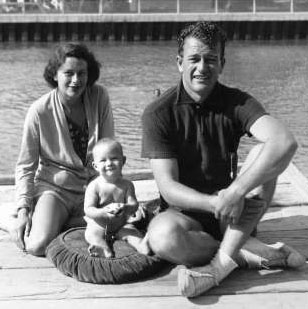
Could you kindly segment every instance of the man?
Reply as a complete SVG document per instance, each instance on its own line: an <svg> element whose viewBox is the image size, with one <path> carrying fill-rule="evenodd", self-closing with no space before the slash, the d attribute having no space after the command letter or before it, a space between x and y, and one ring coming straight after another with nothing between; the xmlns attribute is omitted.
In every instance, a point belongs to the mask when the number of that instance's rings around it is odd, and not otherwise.
<svg viewBox="0 0 308 309"><path fill-rule="evenodd" d="M305 258L298 252L284 244L266 245L250 236L269 205L273 195L277 177L288 165L297 148L297 144L293 136L283 124L266 113L261 104L250 95L237 89L227 87L219 83L218 79L225 65L224 51L225 47L225 34L215 23L199 22L181 30L178 41L179 45L177 63L181 78L179 85L168 90L145 109L143 116L143 157L150 158L150 162L161 196L163 211L151 221L148 231L149 245L157 255L172 262L189 266L203 266L195 269L180 269L178 276L178 283L181 293L188 297L193 297L201 294L216 285L238 266L261 267L277 266L298 267L305 263ZM249 154L240 173L236 178L237 160L236 154L240 139L245 134L252 136L260 142Z"/></svg>

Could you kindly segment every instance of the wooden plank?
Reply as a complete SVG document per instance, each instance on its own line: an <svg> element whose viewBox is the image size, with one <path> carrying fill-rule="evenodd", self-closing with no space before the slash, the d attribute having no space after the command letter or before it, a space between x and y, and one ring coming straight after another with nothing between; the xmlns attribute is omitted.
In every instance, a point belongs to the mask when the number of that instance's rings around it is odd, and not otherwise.
<svg viewBox="0 0 308 309"><path fill-rule="evenodd" d="M279 182L276 187L276 189L271 206L271 207L282 206L293 206L304 205L308 205L308 198L299 193L291 183L283 183Z"/></svg>
<svg viewBox="0 0 308 309"><path fill-rule="evenodd" d="M190 301L179 295L177 287L177 272L180 266L166 270L154 278L140 282L118 285L102 285L86 284L65 276L61 273L45 258L38 258L21 253L10 241L7 234L0 232L0 308L6 308L6 305L26 308L32 306L51 308L58 307L77 309L79 305L88 305L92 308L98 307L119 308L145 307L162 308L166 306L173 308L193 308L204 305L213 308L230 308L230 304L240 308L257 308L268 308L286 308L290 307L295 308L301 308L306 305L308 292L308 263L300 270L236 270L217 287L209 291L206 295ZM291 168L292 173L286 172L280 177L273 205L264 216L258 227L258 235L260 239L268 243L283 241L296 248L308 257L308 206L308 199L303 192L294 189L298 175ZM142 201L149 201L157 198L159 194L155 183L153 179L140 181L134 180L138 199ZM12 206L14 202L14 186L0 186L0 194L2 211Z"/></svg>
<svg viewBox="0 0 308 309"><path fill-rule="evenodd" d="M291 163L288 167L285 172L285 176L291 180L291 183L295 189L300 195L304 197L308 200L308 180L298 169L295 165Z"/></svg>
<svg viewBox="0 0 308 309"><path fill-rule="evenodd" d="M14 176L12 175L1 175L0 178L0 185L14 185L15 183Z"/></svg>
<svg viewBox="0 0 308 309"><path fill-rule="evenodd" d="M273 206L280 206L287 205L285 206L308 205L308 181L298 170L292 162L282 175L279 176L277 187L272 205ZM148 200L156 198L159 196L157 186L153 178L152 172L148 169L138 170L134 172L126 172L125 176L133 181L135 185L137 194L140 201ZM1 184L13 182L13 176L4 176L0 176L0 185L1 203L9 202L13 202L14 198L14 185L1 185Z"/></svg>
<svg viewBox="0 0 308 309"><path fill-rule="evenodd" d="M188 299L180 296L164 297L159 298L155 297L137 298L124 297L122 298L94 298L92 299L86 298L51 300L44 300L0 301L1 308L6 309L14 309L18 308L27 309L73 309L82 309L86 308L97 309L118 309L123 308L130 309L143 308L152 309L162 308L175 309L191 309L204 307L212 309L228 309L233 308L248 309L289 309L304 308L308 301L308 293L289 293L285 294L277 293L271 293L267 294L262 294L230 295L212 296L210 295L202 296L196 299Z"/></svg>
<svg viewBox="0 0 308 309"><path fill-rule="evenodd" d="M297 207L286 207L276 208L272 211L265 214L258 226L258 238L267 243L274 243L278 241L283 241L297 249L308 258L308 246L306 245L308 242L308 208L299 206ZM32 268L33 266L41 268L51 267L50 263L44 258L37 258L20 252L16 247L9 239L8 235L5 233L0 231L0 245L1 249L0 256L0 267L5 268Z"/></svg>
<svg viewBox="0 0 308 309"><path fill-rule="evenodd" d="M1 241L0 239L0 246L1 250L0 257L0 270L7 269L20 269L25 268L23 269L44 268L55 268L46 258L42 257L35 257L29 254L27 254L18 249L16 245L9 241L9 238L6 234Z"/></svg>
<svg viewBox="0 0 308 309"><path fill-rule="evenodd" d="M131 171L124 171L123 174L125 177L133 181L138 180L147 180L155 178L153 176L153 175L152 171L149 169L137 169L139 170ZM14 175L10 174L5 175L3 174L1 175L0 176L0 186L11 186L15 184L15 180Z"/></svg>
<svg viewBox="0 0 308 309"><path fill-rule="evenodd" d="M289 206L308 205L308 198L297 192L294 187L291 183L279 182L277 186L272 204L272 207L279 206ZM136 190L137 197L139 201L146 201L158 198L159 194L156 182L152 179L148 180L134 180L134 183ZM0 200L1 202L0 207L4 206L4 204L10 203L11 205L14 203L15 193L15 188L13 185L1 186L0 184Z"/></svg>
<svg viewBox="0 0 308 309"><path fill-rule="evenodd" d="M269 208L261 220L258 226L258 230L265 231L274 231L293 230L297 230L304 229L308 227L308 207L298 206L291 207L281 207Z"/></svg>
<svg viewBox="0 0 308 309"><path fill-rule="evenodd" d="M304 293L292 293L284 294L270 293L272 294L240 295L202 296L197 299L188 299L179 296L156 298L158 297L136 298L117 298L101 299L97 298L91 299L72 299L50 300L34 300L10 301L2 301L0 304L6 309L14 309L18 308L29 309L56 309L82 309L86 308L97 309L101 309L105 308L112 309L118 309L122 308L131 309L141 308L154 309L161 308L176 309L191 309L204 307L212 309L228 309L233 308L248 309L276 309L305 308L304 306L308 300L308 294Z"/></svg>
<svg viewBox="0 0 308 309"><path fill-rule="evenodd" d="M160 276L154 279L134 283L114 285L98 285L79 282L72 278L66 277L53 268L41 269L33 269L30 271L26 269L1 269L0 294L0 300L44 299L57 299L94 298L127 297L152 297L179 296L176 280L178 270L181 266L172 269L170 274ZM218 286L207 292L207 295L233 295L246 294L269 293L279 293L296 292L301 293L308 292L308 263L300 270L263 270L259 271L255 270L236 270Z"/></svg>
<svg viewBox="0 0 308 309"><path fill-rule="evenodd" d="M283 242L291 246L297 250L302 254L308 259L308 245L307 247L308 239L308 228L305 229L297 231L274 231L258 232L258 239L268 244L273 244L277 242Z"/></svg>

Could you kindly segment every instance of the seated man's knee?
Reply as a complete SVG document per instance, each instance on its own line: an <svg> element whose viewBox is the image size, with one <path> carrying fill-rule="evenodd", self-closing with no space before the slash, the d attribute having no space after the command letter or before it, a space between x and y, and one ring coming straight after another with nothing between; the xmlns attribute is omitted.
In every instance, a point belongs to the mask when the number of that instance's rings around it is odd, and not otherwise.
<svg viewBox="0 0 308 309"><path fill-rule="evenodd" d="M164 214L160 214L151 221L147 234L148 234L148 240L151 248L155 254L163 258L164 258L166 254L171 252L172 248L178 245L178 239L181 233L179 225L165 217Z"/></svg>
<svg viewBox="0 0 308 309"><path fill-rule="evenodd" d="M147 233L150 247L155 254L161 258L176 264L181 264L189 266L203 265L211 260L218 248L219 244L212 236L199 229L192 228L193 225L189 223L185 224L179 217L171 217L167 215L160 216L160 215L152 220Z"/></svg>

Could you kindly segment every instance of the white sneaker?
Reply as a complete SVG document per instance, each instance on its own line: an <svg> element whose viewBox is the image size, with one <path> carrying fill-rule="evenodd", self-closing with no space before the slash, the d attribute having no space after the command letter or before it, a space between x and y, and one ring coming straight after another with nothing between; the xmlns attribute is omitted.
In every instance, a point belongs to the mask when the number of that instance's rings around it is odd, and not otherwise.
<svg viewBox="0 0 308 309"><path fill-rule="evenodd" d="M179 270L178 275L178 284L179 290L183 296L188 297L195 297L218 285L219 283L217 279L217 272L213 266L210 264L202 268L202 272L195 271L188 269L184 268Z"/></svg>

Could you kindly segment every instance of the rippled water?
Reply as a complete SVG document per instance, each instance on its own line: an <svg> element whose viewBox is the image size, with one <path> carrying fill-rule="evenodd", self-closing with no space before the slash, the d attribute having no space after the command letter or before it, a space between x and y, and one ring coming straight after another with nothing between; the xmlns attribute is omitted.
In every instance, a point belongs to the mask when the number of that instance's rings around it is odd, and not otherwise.
<svg viewBox="0 0 308 309"><path fill-rule="evenodd" d="M253 95L262 102L270 113L283 121L291 128L299 143L299 148L293 161L308 177L308 126L307 122L308 108L308 70L307 43L301 41L291 42L230 42L227 47L226 55L227 61L221 80L229 85L239 87ZM177 83L179 77L176 66L175 57L176 47L175 42L166 42L124 43L110 42L92 43L87 43L103 64L100 81L108 87L113 107L116 125L116 134L123 144L128 160L126 168L130 170L148 168L148 162L140 157L141 133L140 117L144 108L153 98L153 90L159 87L162 91ZM42 77L43 69L55 43L1 43L0 48L0 153L1 162L0 174L13 174L16 159L18 154L25 114L31 102L49 90ZM245 138L243 145L240 150L241 158L245 154L252 141Z"/></svg>

